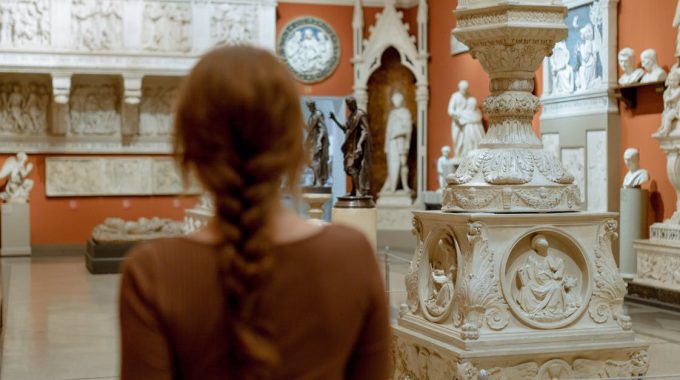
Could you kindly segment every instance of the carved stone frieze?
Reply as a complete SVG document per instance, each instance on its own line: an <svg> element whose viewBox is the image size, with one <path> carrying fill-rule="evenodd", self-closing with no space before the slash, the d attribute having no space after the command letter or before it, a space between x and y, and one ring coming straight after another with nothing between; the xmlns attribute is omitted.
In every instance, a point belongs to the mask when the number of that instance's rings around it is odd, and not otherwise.
<svg viewBox="0 0 680 380"><path fill-rule="evenodd" d="M172 132L173 119L172 108L178 89L174 86L148 86L143 89L143 94L140 105L140 127L139 134L143 136L169 136Z"/></svg>
<svg viewBox="0 0 680 380"><path fill-rule="evenodd" d="M115 87L111 84L80 84L74 86L70 98L70 134L86 136L108 136L120 134L121 123L119 110L117 105L119 102L119 95Z"/></svg>
<svg viewBox="0 0 680 380"><path fill-rule="evenodd" d="M47 119L48 106L50 103L50 97L47 86L45 84L33 82L22 82L9 81L0 83L0 133L12 135L41 135L46 133L48 124Z"/></svg>
<svg viewBox="0 0 680 380"><path fill-rule="evenodd" d="M592 319L597 323L602 323L607 322L611 317L623 330L630 330L632 326L630 317L624 313L623 306L623 300L626 293L626 285L618 270L618 268L614 260L611 246L612 240L618 238L617 229L617 222L613 219L608 219L601 224L597 237L594 250L596 271L595 276L595 286L589 306L589 313Z"/></svg>
<svg viewBox="0 0 680 380"><path fill-rule="evenodd" d="M165 51L190 52L192 47L191 34L191 27L192 15L191 4L187 3L176 3L164 1L149 1L145 3L143 13L143 21L142 42L144 50L155 51Z"/></svg>
<svg viewBox="0 0 680 380"><path fill-rule="evenodd" d="M393 336L392 349L392 356L394 363L394 372L393 379L398 380L420 380L451 379L455 378L457 371L455 363L448 358L447 355L414 342L408 341L398 336Z"/></svg>
<svg viewBox="0 0 680 380"><path fill-rule="evenodd" d="M258 26L257 21L259 13L259 7L255 4L249 4L230 3L226 4L213 4L213 8L210 23L210 33L212 45L252 43L258 39Z"/></svg>
<svg viewBox="0 0 680 380"><path fill-rule="evenodd" d="M188 190L184 188L182 180L171 158L133 157L98 157L46 157L46 192L49 197L70 196L134 195L161 195L199 192L198 186L194 182Z"/></svg>
<svg viewBox="0 0 680 380"><path fill-rule="evenodd" d="M580 192L576 186L571 185L567 187L537 187L533 186L515 187L506 186L490 187L481 186L477 187L470 186L454 191L449 188L444 191L442 202L442 211L477 210L492 209L501 211L516 210L551 210L558 207L568 210L577 210L580 200Z"/></svg>
<svg viewBox="0 0 680 380"><path fill-rule="evenodd" d="M408 310L412 313L416 313L420 306L418 295L418 282L419 268L424 252L423 228L421 220L417 215L412 218L412 232L416 238L416 251L405 277L405 281L407 294L407 304Z"/></svg>
<svg viewBox="0 0 680 380"><path fill-rule="evenodd" d="M21 48L29 46L45 46L50 44L50 32L51 28L50 17L50 2L47 0L20 0L16 1L3 1L0 5L0 46L9 46Z"/></svg>
<svg viewBox="0 0 680 380"><path fill-rule="evenodd" d="M655 287L676 291L680 291L680 251L677 247L677 243L651 239L649 240L638 240L634 241L633 246L636 252L637 260L637 271L633 282Z"/></svg>
<svg viewBox="0 0 680 380"><path fill-rule="evenodd" d="M108 50L118 50L122 48L123 44L123 12L118 1L110 0L89 1L87 0L72 0L71 9L71 18L73 45L76 49L93 51Z"/></svg>

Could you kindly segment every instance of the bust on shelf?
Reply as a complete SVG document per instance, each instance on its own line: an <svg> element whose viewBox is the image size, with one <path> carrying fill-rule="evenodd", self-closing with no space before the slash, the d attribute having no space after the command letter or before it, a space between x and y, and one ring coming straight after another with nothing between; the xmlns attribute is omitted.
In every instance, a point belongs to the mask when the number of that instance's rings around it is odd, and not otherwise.
<svg viewBox="0 0 680 380"><path fill-rule="evenodd" d="M645 49L641 54L641 65L644 70L644 74L639 82L643 83L658 82L666 79L667 75L666 71L658 64L656 51L653 49Z"/></svg>
<svg viewBox="0 0 680 380"><path fill-rule="evenodd" d="M639 151L635 148L628 148L624 153L624 161L628 171L624 177L623 186L625 188L640 188L643 183L649 181L649 176L647 170L639 168Z"/></svg>
<svg viewBox="0 0 680 380"><path fill-rule="evenodd" d="M631 48L625 47L619 51L618 56L618 61L619 65L623 72L619 78L617 82L621 85L628 85L633 84L639 82L644 74L644 70L640 68L635 68L635 51Z"/></svg>

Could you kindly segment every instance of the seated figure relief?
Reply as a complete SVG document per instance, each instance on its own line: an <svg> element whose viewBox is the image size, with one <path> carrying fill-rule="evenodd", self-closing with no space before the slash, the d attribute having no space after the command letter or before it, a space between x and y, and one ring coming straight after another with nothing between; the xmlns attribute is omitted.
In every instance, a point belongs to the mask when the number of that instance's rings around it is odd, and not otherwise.
<svg viewBox="0 0 680 380"><path fill-rule="evenodd" d="M577 279L565 273L565 265L564 260L550 253L549 243L544 235L538 234L532 240L531 245L533 252L525 261L516 272L516 278L519 285L515 299L520 308L530 319L542 322L553 322L562 320L573 314L581 306L582 301L578 292L579 284Z"/></svg>
<svg viewBox="0 0 680 380"><path fill-rule="evenodd" d="M431 270L431 274L428 280L428 295L424 302L425 307L431 316L437 317L444 315L448 310L452 302L454 296L455 258L456 253L455 244L450 237L444 237L439 240L437 252L430 262Z"/></svg>

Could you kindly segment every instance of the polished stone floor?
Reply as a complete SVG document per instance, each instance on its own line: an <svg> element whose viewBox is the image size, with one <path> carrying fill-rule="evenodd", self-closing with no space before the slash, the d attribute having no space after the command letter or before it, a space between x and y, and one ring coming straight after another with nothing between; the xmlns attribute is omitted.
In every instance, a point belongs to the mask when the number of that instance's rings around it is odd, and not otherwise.
<svg viewBox="0 0 680 380"><path fill-rule="evenodd" d="M108 380L117 378L118 356L118 342L116 300L119 275L90 275L85 268L83 258L73 257L53 258L5 258L1 260L3 278L4 318L0 380ZM680 314L638 304L628 304L627 308L634 322L634 327L639 339L651 343L650 353L651 364L648 378L663 379L680 379ZM403 276L408 266L409 253L391 252L387 260L381 257L381 262L388 265L386 277L390 285L390 298L393 310L405 299Z"/></svg>

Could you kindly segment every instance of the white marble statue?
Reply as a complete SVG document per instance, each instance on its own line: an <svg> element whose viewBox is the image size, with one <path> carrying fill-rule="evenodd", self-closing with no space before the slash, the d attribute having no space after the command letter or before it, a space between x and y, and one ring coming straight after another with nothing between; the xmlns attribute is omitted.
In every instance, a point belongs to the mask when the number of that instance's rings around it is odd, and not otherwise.
<svg viewBox="0 0 680 380"><path fill-rule="evenodd" d="M447 184L446 180L446 176L453 173L454 169L453 162L451 156L451 147L446 145L441 148L442 155L438 158L437 163L437 168L439 187L439 191L445 188Z"/></svg>
<svg viewBox="0 0 680 380"><path fill-rule="evenodd" d="M565 42L561 41L556 44L553 50L553 54L550 58L551 73L552 79L552 94L570 94L574 92L574 74L573 69L569 64L570 54Z"/></svg>
<svg viewBox="0 0 680 380"><path fill-rule="evenodd" d="M671 68L665 82L666 88L663 94L664 108L662 115L662 120L661 127L653 135L653 137L663 137L668 135L675 130L675 126L680 118L680 69L677 63Z"/></svg>
<svg viewBox="0 0 680 380"><path fill-rule="evenodd" d="M31 189L33 188L34 182L27 177L33 168L33 164L29 162L26 153L20 152L15 156L9 157L4 162L0 171L0 179L8 178L4 189L0 196L1 199L8 203L27 203Z"/></svg>
<svg viewBox="0 0 680 380"><path fill-rule="evenodd" d="M93 229L92 236L93 240L100 242L120 242L145 240L163 237L179 236L184 234L184 223L168 219L163 219L156 217L151 218L141 218L136 221L128 221L118 218L106 218L103 224L98 225Z"/></svg>
<svg viewBox="0 0 680 380"><path fill-rule="evenodd" d="M544 235L538 234L532 238L531 245L533 251L516 273L519 284L516 301L522 309L531 319L542 322L550 322L562 320L575 312L581 304L581 300L575 289L578 284L576 278L566 275L564 260L551 254L548 241Z"/></svg>
<svg viewBox="0 0 680 380"><path fill-rule="evenodd" d="M576 74L575 85L577 91L585 91L600 83L601 78L597 73L597 63L602 47L602 39L599 32L599 29L589 22L580 29L580 40L576 48L581 63Z"/></svg>
<svg viewBox="0 0 680 380"><path fill-rule="evenodd" d="M649 176L647 170L639 168L639 151L635 148L629 148L625 150L623 157L625 164L628 170L624 178L623 185L624 188L639 188L645 182L649 181Z"/></svg>
<svg viewBox="0 0 680 380"><path fill-rule="evenodd" d="M469 86L468 82L463 80L458 85L459 90L451 96L448 108L448 112L452 119L452 137L454 144L454 158L461 159L468 155L471 151L475 150L484 134L484 130L482 122L482 115L477 105L476 99L468 94L467 90Z"/></svg>
<svg viewBox="0 0 680 380"><path fill-rule="evenodd" d="M657 55L656 51L653 49L647 49L642 52L640 56L641 60L641 65L644 71L644 74L639 82L645 83L662 81L666 79L667 75L666 71L658 64Z"/></svg>
<svg viewBox="0 0 680 380"><path fill-rule="evenodd" d="M619 51L618 56L618 62L621 69L622 73L617 82L621 85L626 85L633 84L639 82L644 74L644 70L640 68L636 68L635 61L635 51L631 48L625 47Z"/></svg>
<svg viewBox="0 0 680 380"><path fill-rule="evenodd" d="M411 113L404 105L404 98L402 92L396 92L391 96L391 101L394 108L390 111L387 122L384 151L387 159L387 177L383 186L381 192L396 192L400 184L403 191L409 191L411 190L408 184L408 176L409 172L408 163L408 158L411 140L412 128L412 117Z"/></svg>

